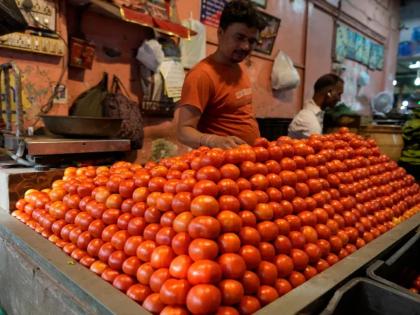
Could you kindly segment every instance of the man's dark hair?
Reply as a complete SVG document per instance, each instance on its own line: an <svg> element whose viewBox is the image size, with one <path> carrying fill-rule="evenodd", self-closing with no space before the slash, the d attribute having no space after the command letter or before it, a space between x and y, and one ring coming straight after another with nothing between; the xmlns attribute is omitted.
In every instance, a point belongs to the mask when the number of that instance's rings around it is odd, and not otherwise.
<svg viewBox="0 0 420 315"><path fill-rule="evenodd" d="M264 29L267 25L267 23L255 6L248 0L232 0L226 4L221 15L219 26L224 30L231 24L236 23L241 23L246 24L249 28L256 28L260 31Z"/></svg>
<svg viewBox="0 0 420 315"><path fill-rule="evenodd" d="M343 79L338 76L338 75L331 73L322 76L315 82L314 89L315 93L319 93L328 88L333 87L339 82L344 83Z"/></svg>

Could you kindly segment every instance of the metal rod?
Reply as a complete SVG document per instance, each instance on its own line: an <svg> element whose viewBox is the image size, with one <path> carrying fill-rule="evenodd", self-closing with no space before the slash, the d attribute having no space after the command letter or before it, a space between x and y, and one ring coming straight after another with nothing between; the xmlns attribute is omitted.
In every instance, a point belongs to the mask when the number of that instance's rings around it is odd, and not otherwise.
<svg viewBox="0 0 420 315"><path fill-rule="evenodd" d="M19 138L23 136L24 134L23 110L22 99L22 93L21 74L19 69L14 62L10 63L12 69L14 73L15 83L15 94L16 116L16 136Z"/></svg>
<svg viewBox="0 0 420 315"><path fill-rule="evenodd" d="M10 79L8 70L9 68L9 64L2 64L2 69L4 73L4 83L5 93L6 113L6 131L11 131L12 129L11 125L12 121L11 107L10 90Z"/></svg>

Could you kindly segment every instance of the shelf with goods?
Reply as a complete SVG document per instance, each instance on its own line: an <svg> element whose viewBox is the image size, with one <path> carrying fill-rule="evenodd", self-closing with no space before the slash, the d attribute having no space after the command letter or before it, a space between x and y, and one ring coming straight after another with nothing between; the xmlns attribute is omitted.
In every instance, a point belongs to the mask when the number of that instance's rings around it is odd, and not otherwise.
<svg viewBox="0 0 420 315"><path fill-rule="evenodd" d="M316 310L335 288L364 269L366 265L398 243L419 225L419 188L414 179L387 157L380 154L373 140L367 140L343 129L337 134L312 137L308 140L293 140L285 136L271 142L260 138L254 147L246 146L228 150L201 148L182 156L164 159L158 163L150 162L143 166L121 161L109 167L66 168L63 179L54 182L50 189L42 191L30 190L17 204L13 215L69 254L72 258L102 277L150 311L156 312L173 310L172 304L180 305L177 310L196 312L215 312L220 304L227 306L226 312L233 306L245 313L255 311L268 314L278 311L293 313L306 309ZM202 292L213 292L213 305L202 298ZM261 282L260 288L255 288L248 278Z"/></svg>

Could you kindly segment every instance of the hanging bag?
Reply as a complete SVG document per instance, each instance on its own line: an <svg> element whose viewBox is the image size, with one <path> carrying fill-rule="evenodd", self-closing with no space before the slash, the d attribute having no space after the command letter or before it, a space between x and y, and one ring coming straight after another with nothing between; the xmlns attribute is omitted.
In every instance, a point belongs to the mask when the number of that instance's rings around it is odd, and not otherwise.
<svg viewBox="0 0 420 315"><path fill-rule="evenodd" d="M108 93L103 101L104 117L121 118L122 120L121 128L117 136L124 139L130 139L132 149L139 149L142 147L144 135L143 126L143 119L141 114L140 107L138 103L129 99L127 91L118 77L114 75L110 93Z"/></svg>
<svg viewBox="0 0 420 315"><path fill-rule="evenodd" d="M296 88L300 82L300 78L298 73L296 69L293 64L293 62L284 52L280 51L279 52L276 57L273 65L271 77L272 87L275 90L287 90Z"/></svg>
<svg viewBox="0 0 420 315"><path fill-rule="evenodd" d="M104 116L102 104L108 92L107 88L108 82L108 74L104 73L101 81L95 86L89 89L78 96L71 106L69 112L70 116L79 116L98 117L102 117Z"/></svg>

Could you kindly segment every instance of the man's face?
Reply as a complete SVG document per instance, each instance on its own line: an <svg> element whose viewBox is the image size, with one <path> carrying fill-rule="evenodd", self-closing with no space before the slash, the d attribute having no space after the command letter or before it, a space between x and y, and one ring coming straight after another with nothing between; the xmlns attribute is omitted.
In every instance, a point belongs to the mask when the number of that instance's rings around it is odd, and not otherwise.
<svg viewBox="0 0 420 315"><path fill-rule="evenodd" d="M251 28L246 25L247 24L239 23L230 24L224 31L221 27L218 30L219 50L230 62L235 63L239 63L243 61L251 52L257 43L258 33L259 33L257 28Z"/></svg>
<svg viewBox="0 0 420 315"><path fill-rule="evenodd" d="M327 100L327 107L329 107L333 108L337 103L341 101L341 95L343 94L344 86L342 82L340 81L332 88L328 95Z"/></svg>

